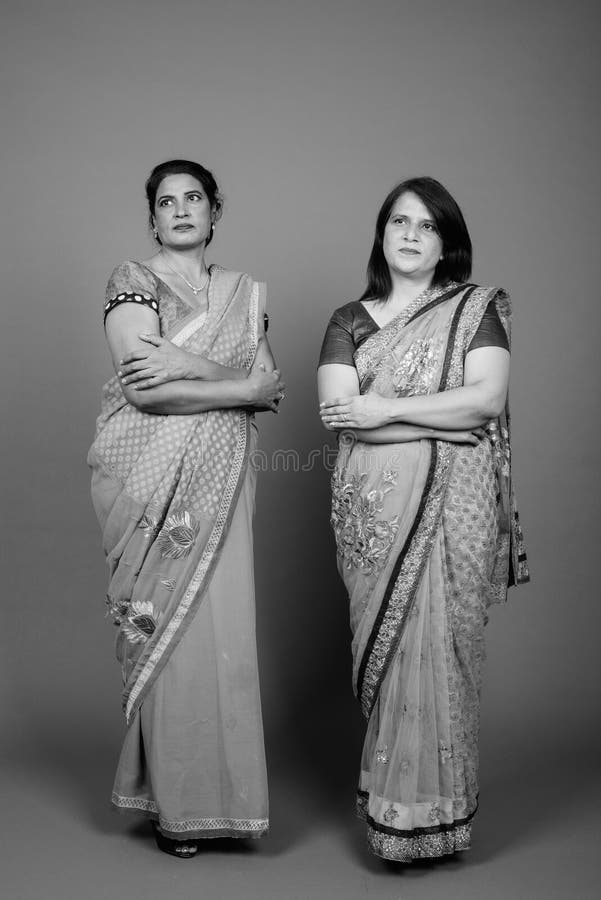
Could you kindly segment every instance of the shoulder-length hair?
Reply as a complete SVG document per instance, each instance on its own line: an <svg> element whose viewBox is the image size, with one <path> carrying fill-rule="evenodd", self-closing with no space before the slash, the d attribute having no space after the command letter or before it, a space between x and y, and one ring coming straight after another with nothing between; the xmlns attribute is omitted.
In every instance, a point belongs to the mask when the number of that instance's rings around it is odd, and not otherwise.
<svg viewBox="0 0 601 900"><path fill-rule="evenodd" d="M429 211L436 225L443 244L443 257L436 266L432 283L438 286L450 281L465 282L470 278L472 266L472 243L463 215L456 201L443 185L431 177L422 176L405 180L396 186L385 199L377 217L374 241L367 269L367 287L359 300L377 299L386 300L392 291L392 281L383 250L384 230L396 201L404 194L410 192L418 196Z"/></svg>

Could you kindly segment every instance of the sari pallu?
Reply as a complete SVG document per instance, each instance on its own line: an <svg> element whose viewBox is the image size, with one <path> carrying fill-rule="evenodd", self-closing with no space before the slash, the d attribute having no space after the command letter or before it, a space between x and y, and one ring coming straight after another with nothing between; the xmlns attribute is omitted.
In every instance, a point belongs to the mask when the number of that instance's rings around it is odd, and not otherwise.
<svg viewBox="0 0 601 900"><path fill-rule="evenodd" d="M164 818L156 795L160 793L160 768L166 758L180 750L143 747L144 726L157 745L173 743L173 720L166 726L171 711L158 708L166 695L160 676L168 669L168 683L175 685L191 671L182 656L194 657L199 633L186 642L212 584L228 584L218 572L233 518L240 518L235 537L237 552L251 559L247 567L252 582L252 544L250 514L254 485L248 465L254 431L248 412L225 409L184 416L146 414L127 404L116 376L105 385L95 440L87 459L92 469L92 498L103 532L103 543L110 571L107 607L118 629L116 647L124 679L123 706L130 729L123 750L137 741L140 750L129 754L130 759L140 756L139 772L120 779L137 787L132 796L112 795L117 806L144 811L158 820L162 831L169 836L259 835L267 829L266 796L259 815L230 815L222 809L174 811ZM161 281L138 264L126 263L114 272L107 294L119 296L119 292L159 293L161 334L176 344L228 367L250 368L258 345L258 319L262 287L245 275L211 267L206 316L185 306ZM245 736L236 733L235 716L230 715L235 750L223 745L211 750L211 759L219 752L226 755L227 780ZM258 724L253 725L253 750L259 772L264 766L257 687ZM248 658L247 677L253 676L254 632L249 624L243 637ZM204 648L207 665L221 665L219 648ZM180 720L199 720L200 712L192 707L177 710ZM256 797L257 792L245 787L237 792ZM228 543L227 568L232 566L232 548ZM147 701L146 724L140 714ZM203 613L209 628L212 614ZM191 703L196 692L185 691ZM213 743L221 744L221 738L212 736ZM187 778L183 761L181 779Z"/></svg>
<svg viewBox="0 0 601 900"><path fill-rule="evenodd" d="M508 409L497 423L491 423L491 435L476 447L427 440L380 446L347 440L343 433L333 480L332 522L337 542L339 568L350 597L354 687L368 721L358 793L358 812L367 822L369 847L380 856L401 861L441 855L469 847L472 816L477 808L477 751L479 692L484 649L483 632L488 604L505 598L507 585L528 580L527 564L511 486ZM464 355L492 298L509 336L510 307L507 295L499 289L449 285L424 293L399 316L363 343L354 356L363 394L372 391L390 397L427 394L462 386Z"/></svg>

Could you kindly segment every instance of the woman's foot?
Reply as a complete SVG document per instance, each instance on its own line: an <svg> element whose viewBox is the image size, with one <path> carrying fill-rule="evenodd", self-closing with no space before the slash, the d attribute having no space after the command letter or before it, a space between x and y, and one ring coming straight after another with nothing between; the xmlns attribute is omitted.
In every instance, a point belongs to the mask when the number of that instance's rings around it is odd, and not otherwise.
<svg viewBox="0 0 601 900"><path fill-rule="evenodd" d="M153 823L155 838L158 847L161 851L174 856L180 859L189 859L194 857L198 851L198 843L192 840L178 840L165 837L158 829L155 823Z"/></svg>

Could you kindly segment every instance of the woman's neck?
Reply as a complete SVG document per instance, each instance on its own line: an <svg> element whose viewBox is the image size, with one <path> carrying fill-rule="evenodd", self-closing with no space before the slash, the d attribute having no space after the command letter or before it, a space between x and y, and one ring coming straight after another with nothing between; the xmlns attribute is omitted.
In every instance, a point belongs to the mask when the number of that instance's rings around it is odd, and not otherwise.
<svg viewBox="0 0 601 900"><path fill-rule="evenodd" d="M392 285L392 289L385 301L386 305L395 309L401 310L408 306L420 295L430 288L432 280L431 274L424 278L418 278L414 279L400 276L395 273L391 273Z"/></svg>
<svg viewBox="0 0 601 900"><path fill-rule="evenodd" d="M155 259L158 264L166 267L167 270L184 276L194 283L199 283L203 276L207 272L207 267L204 258L204 245L188 249L178 250L162 247Z"/></svg>

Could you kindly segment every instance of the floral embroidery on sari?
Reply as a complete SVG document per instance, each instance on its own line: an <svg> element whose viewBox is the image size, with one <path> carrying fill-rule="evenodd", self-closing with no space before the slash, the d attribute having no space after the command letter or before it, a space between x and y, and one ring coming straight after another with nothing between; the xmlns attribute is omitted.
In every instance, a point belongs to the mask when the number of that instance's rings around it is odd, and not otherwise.
<svg viewBox="0 0 601 900"><path fill-rule="evenodd" d="M331 523L335 533L339 557L346 568L354 566L367 576L378 572L384 564L398 528L398 514L388 521L378 516L383 510L385 490L373 490L364 495L362 489L368 477L366 473L341 477L339 472L335 471L332 478L332 501ZM388 484L395 473L388 473Z"/></svg>
<svg viewBox="0 0 601 900"><path fill-rule="evenodd" d="M440 354L443 347L443 341L441 337L429 339L419 339L411 344L392 374L392 385L397 396L403 397L428 394L432 391L434 379L439 365Z"/></svg>

